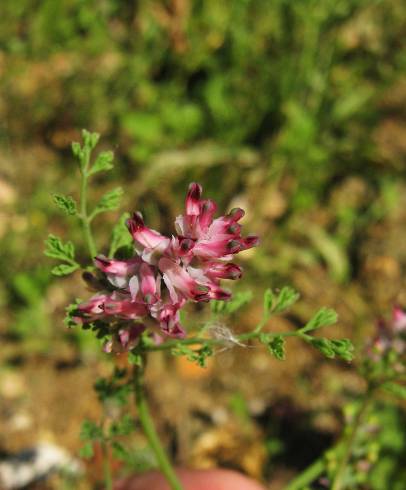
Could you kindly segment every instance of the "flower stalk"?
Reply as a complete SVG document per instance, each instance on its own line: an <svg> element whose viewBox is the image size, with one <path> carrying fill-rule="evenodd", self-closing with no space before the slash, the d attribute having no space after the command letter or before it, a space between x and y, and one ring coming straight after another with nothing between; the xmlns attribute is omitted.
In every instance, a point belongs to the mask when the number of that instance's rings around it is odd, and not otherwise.
<svg viewBox="0 0 406 490"><path fill-rule="evenodd" d="M101 444L101 448L103 460L103 470L105 490L113 490L113 482L111 468L110 464L109 451L108 442L106 441L102 441Z"/></svg>
<svg viewBox="0 0 406 490"><path fill-rule="evenodd" d="M133 373L133 384L138 417L149 444L154 453L161 471L165 477L172 490L183 490L183 487L179 480L173 467L162 445L159 437L156 431L149 409L145 394L143 381L144 371L144 359L141 366L134 366Z"/></svg>

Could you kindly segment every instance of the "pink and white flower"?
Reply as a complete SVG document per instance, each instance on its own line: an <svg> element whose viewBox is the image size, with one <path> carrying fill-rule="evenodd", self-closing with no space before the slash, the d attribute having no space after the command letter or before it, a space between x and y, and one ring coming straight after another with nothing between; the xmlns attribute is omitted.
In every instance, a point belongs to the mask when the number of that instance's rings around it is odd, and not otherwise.
<svg viewBox="0 0 406 490"><path fill-rule="evenodd" d="M161 333L166 336L177 337L185 337L185 332L180 322L179 312L187 301L204 302L212 300L228 300L232 293L221 287L220 280L227 279L236 280L242 276L242 268L230 261L236 253L258 245L258 237L252 235L242 236L240 221L244 215L244 210L235 207L228 215L214 218L217 207L213 200L201 198L202 188L198 183L192 183L189 187L185 204L185 214L177 217L175 221L176 234L169 238L146 226L140 213L135 213L127 222L127 227L134 240L135 256L126 260L111 259L101 255L95 258L95 266L107 279L106 288L111 290L101 292L78 306L77 315L78 322L87 323L99 320L110 326L113 335L105 344L105 351L120 351L134 348L145 328L145 320L155 322Z"/></svg>

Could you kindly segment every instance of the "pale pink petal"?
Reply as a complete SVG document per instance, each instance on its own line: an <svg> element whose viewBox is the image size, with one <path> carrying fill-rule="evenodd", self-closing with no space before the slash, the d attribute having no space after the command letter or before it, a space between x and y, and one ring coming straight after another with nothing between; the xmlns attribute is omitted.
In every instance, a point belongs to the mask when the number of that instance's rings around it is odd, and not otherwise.
<svg viewBox="0 0 406 490"><path fill-rule="evenodd" d="M143 296L147 303L151 303L155 299L156 291L156 280L152 268L145 263L142 264L140 269L141 283L141 292Z"/></svg>
<svg viewBox="0 0 406 490"><path fill-rule="evenodd" d="M162 235L156 231L149 228L145 226L142 216L138 213L134 213L132 219L127 220L127 225L131 234L135 240L143 246L149 248L156 248L158 247L162 250L169 245L169 238Z"/></svg>
<svg viewBox="0 0 406 490"><path fill-rule="evenodd" d="M200 214L198 221L200 228L201 232L204 233L208 230L209 226L212 224L214 215L217 209L217 206L215 202L209 199L208 199L201 202Z"/></svg>
<svg viewBox="0 0 406 490"><path fill-rule="evenodd" d="M176 217L175 222L175 229L177 234L181 236L187 236L189 233L189 228L187 223L183 215L180 215Z"/></svg>
<svg viewBox="0 0 406 490"><path fill-rule="evenodd" d="M117 275L122 276L126 276L134 273L137 269L141 261L139 257L135 257L128 260L109 259L102 255L98 255L94 260L96 267L106 274Z"/></svg>
<svg viewBox="0 0 406 490"><path fill-rule="evenodd" d="M188 296L192 296L194 288L196 284L195 282L183 268L172 260L165 258L161 258L159 262L159 268L166 276L172 285L177 289L181 291Z"/></svg>
<svg viewBox="0 0 406 490"><path fill-rule="evenodd" d="M221 279L229 279L233 280L241 278L242 274L242 268L237 265L232 263L214 262L209 263L205 264L205 273L210 277Z"/></svg>
<svg viewBox="0 0 406 490"><path fill-rule="evenodd" d="M132 300L135 300L140 290L140 285L138 276L134 276L130 279L129 284L129 288Z"/></svg>

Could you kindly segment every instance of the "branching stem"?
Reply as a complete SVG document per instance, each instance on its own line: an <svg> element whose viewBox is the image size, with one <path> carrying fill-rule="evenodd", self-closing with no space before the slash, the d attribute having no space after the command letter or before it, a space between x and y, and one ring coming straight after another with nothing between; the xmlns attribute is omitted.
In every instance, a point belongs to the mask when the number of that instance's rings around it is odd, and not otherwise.
<svg viewBox="0 0 406 490"><path fill-rule="evenodd" d="M88 175L88 171L90 155L90 151L86 151L81 162L81 174L80 197L80 212L79 217L82 227L84 235L91 258L92 262L97 253L97 250L90 226L90 219L88 215L87 206L87 193Z"/></svg>

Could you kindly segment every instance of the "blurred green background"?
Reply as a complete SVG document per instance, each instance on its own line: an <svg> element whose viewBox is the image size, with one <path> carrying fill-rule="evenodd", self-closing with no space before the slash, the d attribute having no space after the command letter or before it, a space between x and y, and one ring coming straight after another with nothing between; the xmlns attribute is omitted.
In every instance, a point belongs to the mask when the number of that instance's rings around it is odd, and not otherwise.
<svg viewBox="0 0 406 490"><path fill-rule="evenodd" d="M98 367L98 348L86 334L65 331L62 324L64 306L79 294L79 276L62 280L50 277L50 262L42 255L43 241L49 231L80 242L81 232L72 224L71 228L53 206L51 193L77 193L76 166L69 145L84 128L101 133L101 149L114 149L116 165L112 174L98 178L91 197L94 199L116 182L125 188L122 211L141 209L152 227L171 232L173 216L180 212L186 187L192 179L202 183L206 194L219 201L220 210L240 205L247 210L246 227L261 236L262 246L242 259L247 272L243 287L256 291L291 283L302 292L303 300L290 321L307 317L315 306L328 305L338 309L342 320L339 329L361 346L376 317L388 312L393 302L406 303L406 53L402 41L406 33L406 5L397 0L3 0L0 6L0 317L3 422L11 430L7 415L18 403L32 416L32 426L11 436L0 436L0 446L11 450L38 436L38 432L57 433L61 423L56 413L55 420L43 421L33 408L36 394L27 395L26 380L43 370L43 377L57 362L85 369L84 380L90 386ZM285 368L307 393L284 393L286 378L275 379L271 398L265 385L262 394L266 402L288 395L303 411L313 409L311 387L303 388L307 370L319 362L307 352ZM322 403L324 409L341 410L346 398L327 374L321 385L327 394ZM106 250L112 226L118 215L96 220L96 236L100 250ZM386 471L391 468L404 489L405 481L396 473L402 448L387 456ZM20 376L21 391L7 391L9 376ZM77 423L62 443L76 449ZM47 395L44 381L44 403L54 403L59 395ZM256 311L247 312L245 325L253 324ZM330 434L337 434L339 421L326 426ZM378 477L367 488L390 488L380 485ZM348 367L332 367L332 377ZM73 373L58 371L62 380Z"/></svg>

